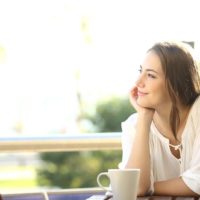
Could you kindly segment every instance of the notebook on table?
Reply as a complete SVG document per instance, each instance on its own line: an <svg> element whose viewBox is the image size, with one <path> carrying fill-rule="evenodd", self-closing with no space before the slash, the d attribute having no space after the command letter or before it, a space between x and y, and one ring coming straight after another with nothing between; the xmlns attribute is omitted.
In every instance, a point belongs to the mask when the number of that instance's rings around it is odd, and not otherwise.
<svg viewBox="0 0 200 200"><path fill-rule="evenodd" d="M94 195L90 197L85 200L112 200L114 199L110 196L100 195Z"/></svg>

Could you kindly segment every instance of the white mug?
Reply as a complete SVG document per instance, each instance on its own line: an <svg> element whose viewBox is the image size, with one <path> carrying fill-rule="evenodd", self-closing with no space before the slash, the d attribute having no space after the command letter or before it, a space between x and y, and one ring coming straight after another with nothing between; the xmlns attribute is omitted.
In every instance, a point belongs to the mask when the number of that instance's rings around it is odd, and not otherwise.
<svg viewBox="0 0 200 200"><path fill-rule="evenodd" d="M137 196L138 185L139 181L140 173L140 169L139 169L133 168L135 169L109 169L108 172L103 172L97 175L97 182L99 186L100 187L104 189L104 190L108 192L112 191L114 199L115 200L136 200ZM109 179L111 187L102 185L101 181L103 176L105 176Z"/></svg>

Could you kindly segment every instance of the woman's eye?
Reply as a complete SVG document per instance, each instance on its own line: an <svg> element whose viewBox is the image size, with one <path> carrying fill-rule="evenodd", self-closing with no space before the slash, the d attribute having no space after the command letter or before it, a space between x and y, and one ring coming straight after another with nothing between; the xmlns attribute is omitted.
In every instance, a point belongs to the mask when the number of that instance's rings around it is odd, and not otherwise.
<svg viewBox="0 0 200 200"><path fill-rule="evenodd" d="M152 74L148 74L148 77L155 79L157 77Z"/></svg>

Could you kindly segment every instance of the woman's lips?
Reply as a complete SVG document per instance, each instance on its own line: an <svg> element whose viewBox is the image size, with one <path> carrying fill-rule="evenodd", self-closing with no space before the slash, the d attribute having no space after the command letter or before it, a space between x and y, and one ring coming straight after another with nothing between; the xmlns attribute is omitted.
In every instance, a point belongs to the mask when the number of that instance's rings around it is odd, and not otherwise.
<svg viewBox="0 0 200 200"><path fill-rule="evenodd" d="M148 94L140 91L138 91L138 96L144 96Z"/></svg>

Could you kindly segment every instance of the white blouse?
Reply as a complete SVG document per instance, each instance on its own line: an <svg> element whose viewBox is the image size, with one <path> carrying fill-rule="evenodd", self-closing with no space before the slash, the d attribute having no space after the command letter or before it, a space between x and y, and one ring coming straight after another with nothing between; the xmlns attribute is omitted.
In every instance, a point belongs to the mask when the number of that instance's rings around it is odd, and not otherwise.
<svg viewBox="0 0 200 200"><path fill-rule="evenodd" d="M180 152L182 158L178 159L171 153L169 145L169 140L160 133L152 122L150 129L150 137L149 142L150 146L151 166L151 186L150 190L153 190L153 182L158 181L166 180L180 176L188 187L193 191L198 194L200 194L200 97L198 97L194 103L191 109L182 135L181 148L177 147ZM133 113L126 121L122 122L122 151L123 149L122 157L122 161L119 165L119 168L124 168L129 156L133 142L134 138L137 113Z"/></svg>

